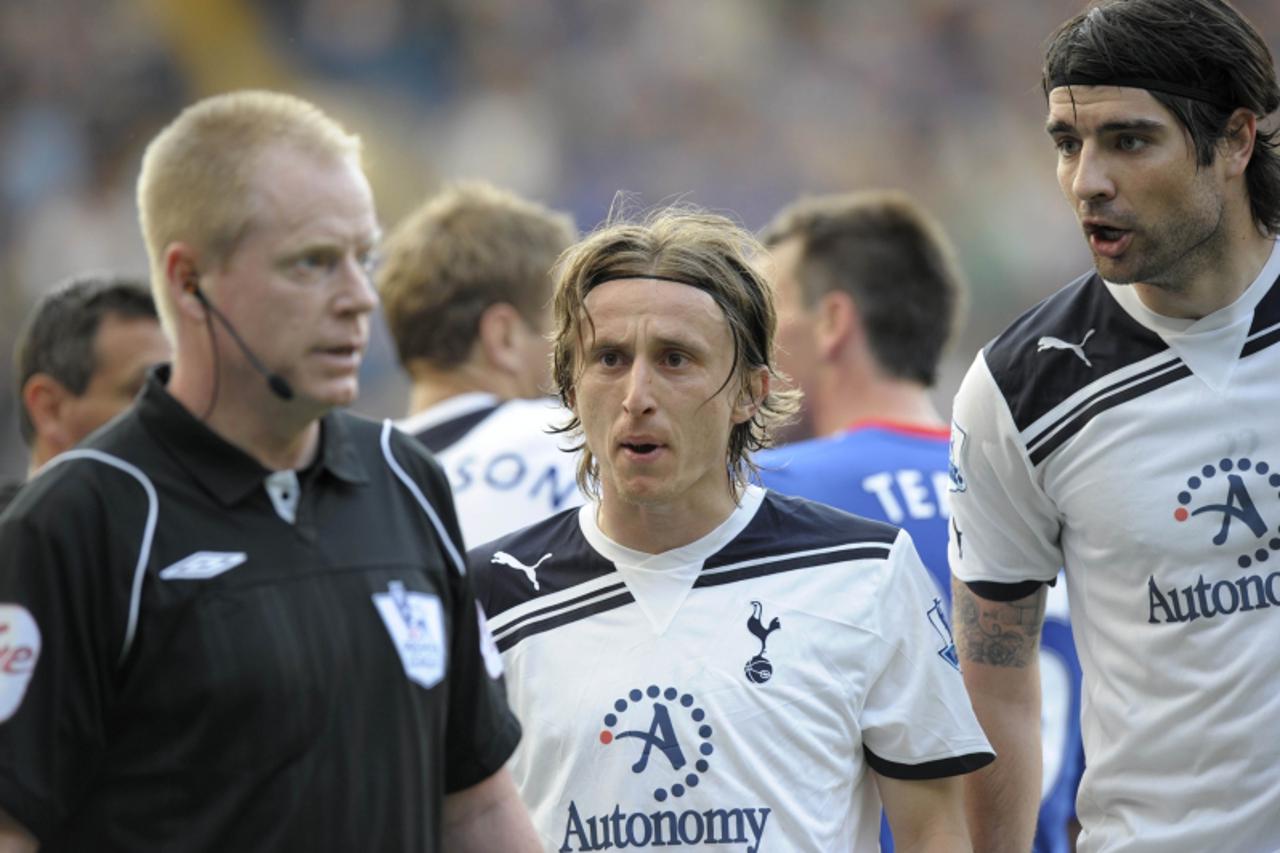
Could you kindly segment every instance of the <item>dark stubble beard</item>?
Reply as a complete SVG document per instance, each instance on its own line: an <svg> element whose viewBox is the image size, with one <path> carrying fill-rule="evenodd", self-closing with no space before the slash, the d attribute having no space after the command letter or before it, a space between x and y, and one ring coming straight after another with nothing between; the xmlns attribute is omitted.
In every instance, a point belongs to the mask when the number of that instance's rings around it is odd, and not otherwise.
<svg viewBox="0 0 1280 853"><path fill-rule="evenodd" d="M1144 284L1159 290L1174 294L1185 294L1206 270L1220 265L1227 248L1227 237L1224 229L1225 201L1219 197L1216 201L1216 215L1211 223L1198 218L1191 220L1173 218L1154 230L1148 230L1150 247L1147 257L1131 272L1112 277L1103 269L1107 259L1095 257L1095 263L1108 281L1119 284Z"/></svg>

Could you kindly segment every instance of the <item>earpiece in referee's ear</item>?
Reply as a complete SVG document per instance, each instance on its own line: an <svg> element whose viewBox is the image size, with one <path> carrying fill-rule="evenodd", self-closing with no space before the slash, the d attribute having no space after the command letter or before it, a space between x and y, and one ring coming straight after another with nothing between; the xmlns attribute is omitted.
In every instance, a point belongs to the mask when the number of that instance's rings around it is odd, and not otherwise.
<svg viewBox="0 0 1280 853"><path fill-rule="evenodd" d="M199 285L199 279L195 276L190 276L183 283L183 290L187 293L195 297L200 304L207 310L217 314L216 310L209 302L203 290ZM225 323L225 319L221 320Z"/></svg>
<svg viewBox="0 0 1280 853"><path fill-rule="evenodd" d="M267 368L243 340L229 319L209 301L204 292L199 286L198 276L192 275L184 279L182 286L185 291L194 296L211 316L221 324L254 370L262 375L272 393L282 400L289 401L294 395L292 387L283 377ZM212 326L209 332L212 336Z"/></svg>

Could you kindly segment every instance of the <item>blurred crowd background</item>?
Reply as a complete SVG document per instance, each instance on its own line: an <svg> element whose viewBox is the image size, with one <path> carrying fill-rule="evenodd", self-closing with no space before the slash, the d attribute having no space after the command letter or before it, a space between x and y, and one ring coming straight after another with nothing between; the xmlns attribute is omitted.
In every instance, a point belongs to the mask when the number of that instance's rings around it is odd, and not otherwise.
<svg viewBox="0 0 1280 853"><path fill-rule="evenodd" d="M480 176L572 213L583 230L596 226L621 196L636 210L679 199L730 214L756 230L780 207L802 194L880 187L905 188L941 219L956 243L971 289L967 319L936 393L944 413L973 353L1015 315L1090 266L1070 209L1059 197L1039 86L1041 48L1051 29L1082 6L1075 0L339 0L6 0L0 6L0 353L0 478L22 476L26 457L16 427L11 358L15 332L36 297L64 277L91 269L147 275L133 192L141 153L149 138L187 103L208 94L245 87L284 89L314 100L366 139L368 169L386 229L445 180ZM358 409L374 416L400 416L406 387L379 323ZM1280 2L1237 0L1276 51L1280 40Z"/></svg>

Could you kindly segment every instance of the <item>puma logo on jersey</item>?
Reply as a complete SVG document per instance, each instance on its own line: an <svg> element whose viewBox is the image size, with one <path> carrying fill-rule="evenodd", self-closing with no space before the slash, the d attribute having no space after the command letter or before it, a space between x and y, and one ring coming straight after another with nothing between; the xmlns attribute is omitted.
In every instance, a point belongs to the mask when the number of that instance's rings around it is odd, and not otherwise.
<svg viewBox="0 0 1280 853"><path fill-rule="evenodd" d="M489 561L494 564L503 565L519 570L526 575L535 591L541 590L536 575L536 570L543 562L552 557L552 553L547 553L531 566L526 565L516 558L503 551L497 551Z"/></svg>
<svg viewBox="0 0 1280 853"><path fill-rule="evenodd" d="M1079 357L1087 367L1093 367L1084 350L1085 345L1096 329L1090 329L1078 344L1073 344L1053 336L1043 336L1038 340L1037 353L1052 349L1069 350Z"/></svg>
<svg viewBox="0 0 1280 853"><path fill-rule="evenodd" d="M199 551L159 571L159 578L166 580L202 580L215 577L246 562L247 554L243 552L225 552Z"/></svg>

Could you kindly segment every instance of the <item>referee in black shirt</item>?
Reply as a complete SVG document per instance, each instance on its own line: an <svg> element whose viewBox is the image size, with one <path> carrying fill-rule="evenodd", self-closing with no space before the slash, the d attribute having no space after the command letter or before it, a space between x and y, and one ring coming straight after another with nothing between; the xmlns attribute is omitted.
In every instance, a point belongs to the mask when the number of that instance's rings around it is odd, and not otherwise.
<svg viewBox="0 0 1280 853"><path fill-rule="evenodd" d="M157 307L176 348L172 369L158 369L132 412L49 466L20 493L0 529L0 850L62 851L533 851L540 848L504 767L520 733L502 695L501 665L473 596L447 484L433 460L392 428L333 410L353 401L375 299L366 268L379 234L371 192L360 166L359 142L313 106L289 96L248 91L207 99L184 111L147 149L138 186Z"/></svg>

